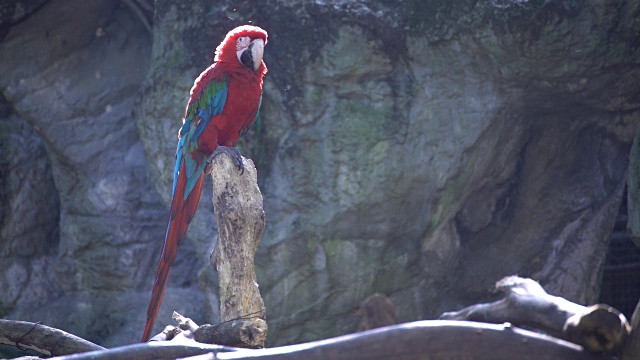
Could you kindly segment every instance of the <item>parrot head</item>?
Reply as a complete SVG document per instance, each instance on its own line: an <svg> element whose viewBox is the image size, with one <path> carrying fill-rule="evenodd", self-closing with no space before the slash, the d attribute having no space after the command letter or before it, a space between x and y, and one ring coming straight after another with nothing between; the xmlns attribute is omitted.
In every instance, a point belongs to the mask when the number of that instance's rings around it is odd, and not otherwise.
<svg viewBox="0 0 640 360"><path fill-rule="evenodd" d="M264 48L267 42L267 35L266 31L256 26L244 25L236 28L230 31L216 50L215 62L220 62L235 63L249 68L255 71L266 68L262 60L263 56Z"/></svg>

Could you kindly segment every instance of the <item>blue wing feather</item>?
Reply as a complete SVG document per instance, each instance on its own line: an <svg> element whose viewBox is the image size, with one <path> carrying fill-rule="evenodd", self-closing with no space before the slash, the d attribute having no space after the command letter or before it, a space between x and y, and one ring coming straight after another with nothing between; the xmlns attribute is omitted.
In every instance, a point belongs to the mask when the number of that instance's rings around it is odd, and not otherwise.
<svg viewBox="0 0 640 360"><path fill-rule="evenodd" d="M226 103L227 91L227 87L225 82L225 86L216 92L208 103L205 109L200 109L199 114L201 118L205 120L198 125L194 135L195 138L199 137L202 133L208 124L210 119L222 112L224 108L224 104Z"/></svg>
<svg viewBox="0 0 640 360"><path fill-rule="evenodd" d="M181 137L178 142L176 152L176 159L174 171L174 178L172 190L172 197L174 196L178 180L178 176L179 172L180 164L182 160L182 153L180 150L184 145L184 137ZM182 132L181 130L181 134L182 136ZM184 129L184 124L183 127Z"/></svg>
<svg viewBox="0 0 640 360"><path fill-rule="evenodd" d="M205 168L206 164L206 158L202 157L193 157L192 154L198 150L197 140L204 131L212 118L223 111L226 101L228 90L227 82L224 80L215 80L210 82L200 96L200 98L193 101L187 110L187 114L180 132L180 137L176 151L176 163L174 171L174 179L172 195L175 194L181 161L185 161L186 188L184 192L184 200L188 197ZM195 121L196 116L202 118Z"/></svg>

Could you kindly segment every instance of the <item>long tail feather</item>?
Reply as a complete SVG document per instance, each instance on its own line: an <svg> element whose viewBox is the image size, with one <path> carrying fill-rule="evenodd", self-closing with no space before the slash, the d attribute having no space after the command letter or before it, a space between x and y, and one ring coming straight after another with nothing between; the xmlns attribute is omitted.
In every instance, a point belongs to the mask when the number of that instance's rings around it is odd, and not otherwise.
<svg viewBox="0 0 640 360"><path fill-rule="evenodd" d="M193 189L184 200L184 193L186 185L185 166L183 161L181 166L172 200L166 234L153 288L151 300L147 312L147 318L141 342L148 341L154 326L162 301L166 287L170 269L175 259L178 247L183 238L194 215L201 195L204 177L203 173L200 175Z"/></svg>

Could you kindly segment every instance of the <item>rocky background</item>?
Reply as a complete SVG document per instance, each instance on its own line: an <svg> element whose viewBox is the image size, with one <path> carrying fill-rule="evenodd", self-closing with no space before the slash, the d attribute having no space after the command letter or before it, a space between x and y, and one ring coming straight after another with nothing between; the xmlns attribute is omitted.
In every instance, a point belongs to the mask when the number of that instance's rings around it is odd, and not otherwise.
<svg viewBox="0 0 640 360"><path fill-rule="evenodd" d="M491 299L492 284L504 275L518 274L538 280L549 292L582 303L596 303L608 242L629 173L630 154L640 119L640 0L608 0L374 1L167 1L1 0L0 5L0 317L43 322L110 347L139 341L166 223L177 132L192 81L212 60L215 47L232 27L251 22L270 32L264 58L270 71L266 77L261 121L238 143L242 153L256 162L268 225L257 256L258 278L266 305L270 346L301 342L352 332L364 327L360 303L373 294L381 293L385 310L394 309L397 322L434 318L444 311ZM171 275L157 329L168 323L170 311L177 310L200 323L218 321L215 275L207 262L216 236L210 182ZM631 167L631 184L637 184L640 165ZM630 190L629 211L640 198Z"/></svg>

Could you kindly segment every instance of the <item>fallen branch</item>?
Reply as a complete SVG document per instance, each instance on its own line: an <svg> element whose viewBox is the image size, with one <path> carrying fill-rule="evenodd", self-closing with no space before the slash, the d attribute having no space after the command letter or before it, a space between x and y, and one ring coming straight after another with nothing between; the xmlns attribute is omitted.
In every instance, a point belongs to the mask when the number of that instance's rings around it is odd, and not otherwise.
<svg viewBox="0 0 640 360"><path fill-rule="evenodd" d="M5 320L0 320L0 344L15 346L21 349L29 349L48 356L55 356L79 353L96 350L104 350L104 348L81 338L58 329L37 323L33 323L21 321Z"/></svg>
<svg viewBox="0 0 640 360"><path fill-rule="evenodd" d="M172 319L179 325L177 326L173 326L169 325L160 333L151 338L149 341L174 341L178 340L180 341L189 340L193 341L195 332L198 328L198 326L192 319L185 317L178 313L174 311L172 315Z"/></svg>
<svg viewBox="0 0 640 360"><path fill-rule="evenodd" d="M72 360L149 359L156 358L160 359L177 358L199 355L193 359L252 359L291 360L295 359L318 360L322 359L343 360L388 359L404 360L423 359L446 359L505 360L520 359L524 360L545 359L570 360L609 360L613 358L584 352L581 346L549 336L510 326L478 323L462 321L420 321L375 329L367 331L319 341L296 345L256 350L219 347L192 342L178 345L171 342L156 342L134 345L98 352L88 353L53 359L60 360Z"/></svg>
<svg viewBox="0 0 640 360"><path fill-rule="evenodd" d="M185 343L179 343L171 341L156 341L154 342L142 343L114 348L106 350L86 352L79 354L57 357L50 359L63 360L121 360L130 359L143 360L166 359L173 359L210 353L214 354L218 354L222 352L235 351L236 349L217 345L203 344L192 341Z"/></svg>
<svg viewBox="0 0 640 360"><path fill-rule="evenodd" d="M439 318L447 320L467 320L494 323L500 323L509 322L516 325L541 330L556 337L580 344L592 352L610 352L620 350L624 344L630 330L627 320L619 311L606 305L597 305L586 307L549 294L534 280L511 276L502 279L496 283L496 289L506 293L504 298L492 303L474 305L456 312L445 313Z"/></svg>
<svg viewBox="0 0 640 360"><path fill-rule="evenodd" d="M204 343L215 344L223 344L228 346L245 347L249 344L263 343L266 332L266 322L259 318L254 318L248 319L242 319L230 321L215 325L206 324L201 326L195 331L194 336L195 341Z"/></svg>
<svg viewBox="0 0 640 360"><path fill-rule="evenodd" d="M179 326L166 326L164 330L159 334L153 337L150 341L171 341L183 343L186 341L193 341L201 343L222 345L234 347L247 347L247 344L255 343L255 338L261 338L266 331L265 327L266 323L260 318L252 317L245 319L236 319L214 325L206 324L199 326L190 319L174 312L172 316L173 320L177 322Z"/></svg>

